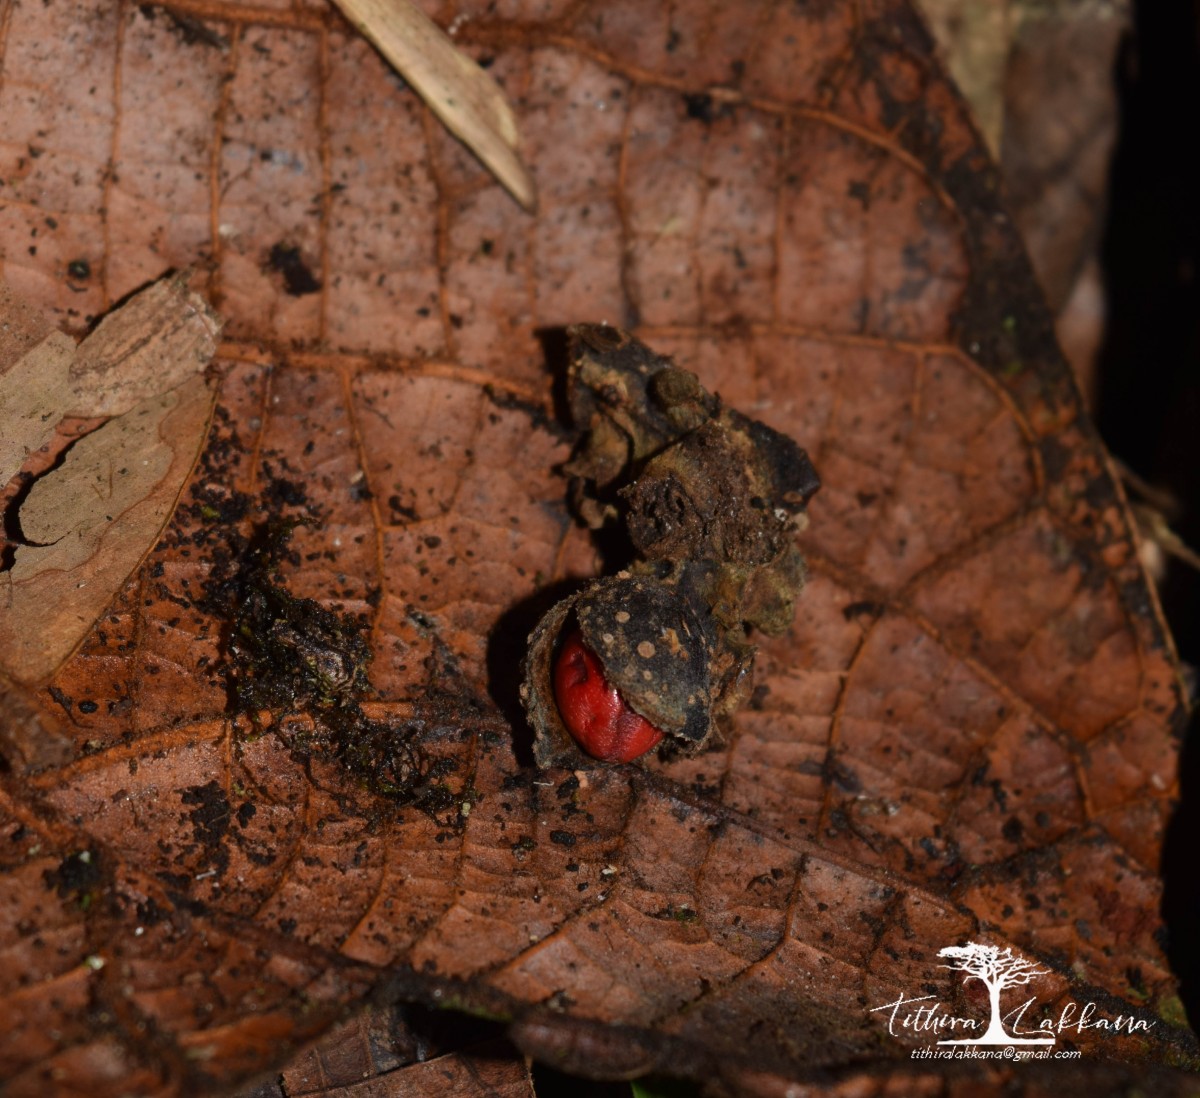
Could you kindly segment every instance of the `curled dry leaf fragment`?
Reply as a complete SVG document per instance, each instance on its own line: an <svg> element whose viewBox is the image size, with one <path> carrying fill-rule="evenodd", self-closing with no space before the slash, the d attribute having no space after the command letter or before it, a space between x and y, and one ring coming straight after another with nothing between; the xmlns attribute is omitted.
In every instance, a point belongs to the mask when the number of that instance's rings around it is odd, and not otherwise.
<svg viewBox="0 0 1200 1098"><path fill-rule="evenodd" d="M129 299L122 307L108 314L79 346L69 372L75 402L68 414L96 416L124 414L147 397L163 394L203 373L214 353L221 323L201 297L188 291L185 277L178 276L156 281Z"/></svg>
<svg viewBox="0 0 1200 1098"><path fill-rule="evenodd" d="M20 469L27 456L49 442L71 403L70 367L75 351L74 340L51 326L48 320L27 304L14 296L6 286L0 286L0 488L6 486Z"/></svg>
<svg viewBox="0 0 1200 1098"><path fill-rule="evenodd" d="M593 757L616 762L631 761L664 740L678 748L699 748L744 699L755 649L746 639L750 626L772 635L787 630L804 577L803 562L793 539L819 481L804 451L791 439L725 406L692 376L621 330L600 326L572 327L568 392L573 420L586 431L567 467L576 512L594 529L614 520L622 523L637 556L626 571L598 580L552 607L531 636L522 697L535 733L535 756L541 766L579 761L576 744Z"/></svg>
<svg viewBox="0 0 1200 1098"><path fill-rule="evenodd" d="M536 208L536 197L533 179L518 154L519 133L513 112L498 84L456 46L444 32L408 0L334 0L349 20L386 58L426 102L446 127L470 148L527 211Z"/></svg>
<svg viewBox="0 0 1200 1098"><path fill-rule="evenodd" d="M177 276L151 285L108 316L77 348L67 336L52 330L6 292L0 300L5 334L0 349L0 473L7 485L30 453L46 445L65 416L110 418L70 446L60 463L32 483L9 519L19 533L8 570L0 572L0 669L26 685L42 682L69 656L158 537L197 458L213 408L215 391L203 374L215 351L220 323L204 302Z"/></svg>

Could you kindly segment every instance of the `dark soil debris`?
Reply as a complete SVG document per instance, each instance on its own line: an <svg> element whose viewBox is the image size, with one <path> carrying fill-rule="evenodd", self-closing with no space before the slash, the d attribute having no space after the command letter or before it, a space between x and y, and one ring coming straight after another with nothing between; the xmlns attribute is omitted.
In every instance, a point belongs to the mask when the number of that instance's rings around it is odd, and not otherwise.
<svg viewBox="0 0 1200 1098"><path fill-rule="evenodd" d="M443 780L456 764L428 759L418 741L425 728L419 719L399 725L367 718L360 704L370 691L367 675L372 656L364 621L353 615L328 609L312 599L295 597L285 586L280 573L283 565L297 558L289 543L296 526L317 526L320 520L307 506L301 515L284 513L283 507L305 506L302 490L293 482L273 479L263 493L264 518L245 536L235 527L224 527L224 545L218 544L212 524L251 512L250 500L232 495L221 500L201 487L196 494L199 516L209 529L204 539L212 553L212 568L202 605L227 623L223 668L229 691L229 712L247 717L256 734L272 726L300 758L333 757L374 792L435 815L458 802ZM303 713L309 721L288 721L283 718Z"/></svg>
<svg viewBox="0 0 1200 1098"><path fill-rule="evenodd" d="M303 296L319 292L323 284L313 274L311 269L304 260L298 247L277 243L271 249L268 259L269 267L283 276L285 291L292 296Z"/></svg>
<svg viewBox="0 0 1200 1098"><path fill-rule="evenodd" d="M66 856L56 869L45 871L43 875L47 886L55 890L62 899L73 898L85 910L91 906L101 883L103 874L96 854L89 850L83 850Z"/></svg>

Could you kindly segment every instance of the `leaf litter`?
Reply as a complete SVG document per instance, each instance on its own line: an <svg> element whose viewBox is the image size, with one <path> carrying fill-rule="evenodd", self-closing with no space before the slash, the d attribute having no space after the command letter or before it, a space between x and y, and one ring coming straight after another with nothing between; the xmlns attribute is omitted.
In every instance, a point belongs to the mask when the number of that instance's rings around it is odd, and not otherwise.
<svg viewBox="0 0 1200 1098"><path fill-rule="evenodd" d="M680 1067L730 1090L882 1085L910 1051L863 1017L868 1005L927 984L954 996L929 967L938 948L986 934L1053 969L1039 990L1048 1007L1074 994L1141 1003L1161 1021L1147 1042L1076 1039L1119 1084L1149 1060L1193 1057L1164 953L1156 865L1171 795L1180 704L1167 643L1129 548L1123 512L1057 355L971 129L904 4L773 7L754 25L737 9L686 3L657 25L614 6L474 25L471 38L529 74L523 121L543 208L535 227L498 214L512 205L459 147L428 128L375 56L308 9L181 4L228 37L230 50L187 49L131 7L95 19L76 63L91 70L121 57L115 116L149 123L107 128L103 115L80 110L121 168L99 188L77 172L72 200L131 236L94 268L120 288L136 265L211 250L211 283L231 317L231 373L222 387L250 454L326 445L307 470L367 549L343 541L348 581L305 553L280 586L333 602L380 589L372 617L371 718L406 720L439 644L469 690L484 691L484 636L514 602L599 570L565 520L550 441L520 412L485 401L479 384L549 400L534 330L589 315L627 322L730 399L811 447L825 480L804 546L811 577L792 629L760 646L756 687L724 751L633 767L549 771L535 782L513 757L494 711L461 715L452 743L431 726L428 746L459 758L480 798L456 835L373 794L323 752L299 761L280 735L229 732L227 676L202 661L232 618L195 620L196 557L172 532L53 683L70 736L90 746L73 763L3 787L11 925L60 936L49 950L15 929L13 1038L1 1049L29 1089L54 1073L84 1090L228 1089L321 1032L368 993L505 1012L523 1049L597 1075ZM84 138L67 112L50 143L23 129L13 114L10 218L65 216L46 177ZM192 192L163 192L140 134L179 133L176 68L203 121L190 134ZM14 6L6 25L5 90L40 80L21 41L66 41L62 9ZM102 851L103 899L81 914L43 876L83 850ZM266 258L281 239L323 259L319 290L294 297ZM50 248L10 249L5 261L56 294ZM267 347L281 359L270 400L242 396ZM308 147L281 125L307 106L333 141ZM171 235L183 210L212 210L212 240ZM332 213L279 228L278 211L310 210L316 194ZM344 492L353 471L395 515ZM395 213L372 204L381 177L401 192ZM91 82L63 82L64 112ZM271 56L286 79L252 80ZM1117 1071L1108 1055L1143 1061Z"/></svg>

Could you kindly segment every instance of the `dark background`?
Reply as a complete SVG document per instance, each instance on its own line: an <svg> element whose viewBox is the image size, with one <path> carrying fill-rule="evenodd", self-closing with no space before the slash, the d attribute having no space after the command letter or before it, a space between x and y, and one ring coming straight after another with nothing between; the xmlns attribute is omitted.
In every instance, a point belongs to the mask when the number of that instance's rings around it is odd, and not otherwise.
<svg viewBox="0 0 1200 1098"><path fill-rule="evenodd" d="M1120 51L1116 75L1121 109L1117 146L1111 170L1109 218L1101 254L1107 288L1107 326L1099 362L1096 419L1108 447L1147 482L1167 489L1179 505L1171 526L1193 550L1200 544L1200 215L1200 4L1166 0L1139 0L1134 9L1135 27ZM1194 666L1200 664L1200 572L1171 564L1160 593L1182 657Z"/></svg>
<svg viewBox="0 0 1200 1098"><path fill-rule="evenodd" d="M1167 489L1179 505L1171 526L1193 550L1200 549L1200 117L1200 4L1195 0L1138 0L1134 8L1134 29L1120 50L1116 75L1120 96L1119 136L1110 175L1109 216L1101 254L1107 290L1107 324L1099 362L1096 420L1108 447L1147 482ZM1164 911L1169 931L1168 950L1194 1030L1200 1028L1200 727L1194 716L1185 734L1181 774L1182 798L1171 825L1164 857ZM1159 592L1182 659L1190 666L1192 685L1200 662L1200 571L1172 560Z"/></svg>

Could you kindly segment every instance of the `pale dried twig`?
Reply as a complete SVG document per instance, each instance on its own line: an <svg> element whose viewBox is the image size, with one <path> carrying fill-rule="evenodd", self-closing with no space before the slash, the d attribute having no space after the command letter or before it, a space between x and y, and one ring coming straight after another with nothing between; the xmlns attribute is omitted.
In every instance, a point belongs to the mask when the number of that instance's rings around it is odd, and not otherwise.
<svg viewBox="0 0 1200 1098"><path fill-rule="evenodd" d="M408 0L334 0L349 20L383 55L426 102L446 127L472 150L523 207L530 211L537 205L533 180L517 151L519 135L515 117L503 93L495 81L459 49L444 32Z"/></svg>

